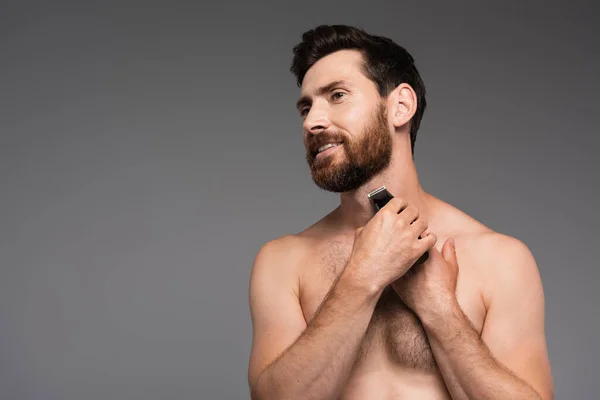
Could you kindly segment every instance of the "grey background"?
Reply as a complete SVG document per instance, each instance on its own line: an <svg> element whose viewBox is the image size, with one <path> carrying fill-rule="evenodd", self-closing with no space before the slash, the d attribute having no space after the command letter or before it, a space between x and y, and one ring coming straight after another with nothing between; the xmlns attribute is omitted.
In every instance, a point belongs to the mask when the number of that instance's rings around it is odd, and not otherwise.
<svg viewBox="0 0 600 400"><path fill-rule="evenodd" d="M305 228L337 205L338 196L318 190L310 179L301 138L301 123L293 106L299 92L289 71L292 50L302 32L322 23L349 23L395 39L413 54L428 88L428 107L416 144L416 164L424 188L495 229L525 241L537 259L546 293L547 334L557 399L594 399L600 366L598 264L599 100L598 8L589 1L560 6L546 2L502 2L451 6L444 2L369 2L262 4L225 2L209 6L191 2L33 3L3 1L0 14L0 399L248 399L246 372L252 334L246 295L250 268L259 247L268 240Z"/></svg>

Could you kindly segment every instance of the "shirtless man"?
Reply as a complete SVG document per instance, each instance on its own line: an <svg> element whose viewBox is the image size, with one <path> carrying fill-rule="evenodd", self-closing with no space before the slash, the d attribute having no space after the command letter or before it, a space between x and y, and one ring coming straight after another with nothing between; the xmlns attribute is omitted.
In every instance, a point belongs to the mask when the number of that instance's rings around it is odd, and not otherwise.
<svg viewBox="0 0 600 400"><path fill-rule="evenodd" d="M537 265L527 246L515 238L495 232L449 204L425 192L419 184L413 157L415 136L425 107L425 90L411 56L404 49L386 38L371 36L358 29L345 26L321 26L303 35L303 41L296 48L292 68L302 89L298 109L303 121L303 136L313 180L322 189L340 193L340 205L306 230L270 241L259 250L251 271L249 300L253 326L253 338L248 375L252 399L374 399L553 399L553 386L544 329L544 296ZM384 185L396 197L375 214L366 194ZM424 262L417 262L427 250L430 257Z"/></svg>

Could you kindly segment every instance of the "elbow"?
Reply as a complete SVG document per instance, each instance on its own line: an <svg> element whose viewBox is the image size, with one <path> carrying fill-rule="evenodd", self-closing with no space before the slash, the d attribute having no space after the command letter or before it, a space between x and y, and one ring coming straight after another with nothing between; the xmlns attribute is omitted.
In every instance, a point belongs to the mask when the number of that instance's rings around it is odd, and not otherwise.
<svg viewBox="0 0 600 400"><path fill-rule="evenodd" d="M264 396L261 395L258 391L256 387L251 385L250 388L250 399L253 400L266 400Z"/></svg>
<svg viewBox="0 0 600 400"><path fill-rule="evenodd" d="M259 379L257 379L257 380L249 385L250 393L250 399L253 400L266 400L266 398L263 394L259 389Z"/></svg>
<svg viewBox="0 0 600 400"><path fill-rule="evenodd" d="M294 395L291 395L288 391L282 392L279 385L270 385L260 381L260 379L250 386L250 400L279 400L284 398L289 400L299 398L305 398L303 397L298 397Z"/></svg>
<svg viewBox="0 0 600 400"><path fill-rule="evenodd" d="M282 398L274 394L264 389L259 389L258 385L255 385L250 387L250 399L253 400L269 400Z"/></svg>
<svg viewBox="0 0 600 400"><path fill-rule="evenodd" d="M272 387L269 391L269 387L264 385L264 370L254 382L250 384L250 400L269 400L279 398L272 393Z"/></svg>

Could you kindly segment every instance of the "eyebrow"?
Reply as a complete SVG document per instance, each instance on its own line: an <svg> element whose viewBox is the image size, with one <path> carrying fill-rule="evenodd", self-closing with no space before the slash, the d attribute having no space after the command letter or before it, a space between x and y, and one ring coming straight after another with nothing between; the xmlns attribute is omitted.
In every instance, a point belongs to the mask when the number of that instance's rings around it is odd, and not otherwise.
<svg viewBox="0 0 600 400"><path fill-rule="evenodd" d="M316 91L316 96L320 96L331 91L338 86L349 86L349 82L342 80L337 80L320 87ZM298 110L305 105L310 104L311 100L309 96L305 95L300 98L296 103L296 107Z"/></svg>

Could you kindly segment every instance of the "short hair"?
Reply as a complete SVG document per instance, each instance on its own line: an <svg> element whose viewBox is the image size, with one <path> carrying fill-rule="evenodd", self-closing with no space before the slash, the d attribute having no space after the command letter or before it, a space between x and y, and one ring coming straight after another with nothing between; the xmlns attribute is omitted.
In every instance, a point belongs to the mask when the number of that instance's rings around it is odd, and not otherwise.
<svg viewBox="0 0 600 400"><path fill-rule="evenodd" d="M296 77L299 88L308 70L320 59L339 50L350 49L358 50L363 56L364 61L362 68L364 75L376 84L380 96L385 97L401 83L407 83L413 88L417 97L417 108L411 122L410 130L411 150L414 156L414 146L420 123L426 107L425 86L415 65L413 58L406 49L386 37L370 35L360 28L344 25L321 25L303 33L301 42L293 48L294 57L290 70Z"/></svg>

